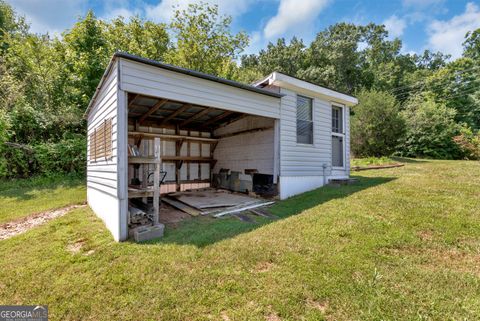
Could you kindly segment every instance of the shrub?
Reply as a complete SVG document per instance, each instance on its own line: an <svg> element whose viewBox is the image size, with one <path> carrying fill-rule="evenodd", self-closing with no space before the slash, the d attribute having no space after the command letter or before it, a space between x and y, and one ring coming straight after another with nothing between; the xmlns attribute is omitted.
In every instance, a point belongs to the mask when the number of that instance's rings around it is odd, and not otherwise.
<svg viewBox="0 0 480 321"><path fill-rule="evenodd" d="M454 142L458 145L462 152L464 158L472 160L480 160L480 131L475 134L469 127L463 127L461 129L460 134L453 138Z"/></svg>
<svg viewBox="0 0 480 321"><path fill-rule="evenodd" d="M6 149L5 142L7 142L8 138L9 123L8 120L6 113L1 109L0 110L0 177L5 176L7 172L7 160L5 156Z"/></svg>
<svg viewBox="0 0 480 321"><path fill-rule="evenodd" d="M358 96L360 104L353 108L354 113L351 118L351 148L352 152L356 157L381 156L387 156L392 154L405 133L403 119L399 114L399 108L394 96L385 92L372 90L372 91L362 90Z"/></svg>
<svg viewBox="0 0 480 321"><path fill-rule="evenodd" d="M455 121L456 110L447 107L443 104L437 104L432 100L422 97L415 97L407 103L406 107L402 114L405 119L406 125L406 135L401 147L401 154L405 156L414 157L423 157L441 159L456 159L461 158L461 151L459 147L453 139L460 131L460 127Z"/></svg>
<svg viewBox="0 0 480 321"><path fill-rule="evenodd" d="M80 135L78 135L73 137L67 138L55 143L42 143L35 146L35 155L38 165L38 173L49 175L60 173L73 173L84 174L86 163L86 138Z"/></svg>

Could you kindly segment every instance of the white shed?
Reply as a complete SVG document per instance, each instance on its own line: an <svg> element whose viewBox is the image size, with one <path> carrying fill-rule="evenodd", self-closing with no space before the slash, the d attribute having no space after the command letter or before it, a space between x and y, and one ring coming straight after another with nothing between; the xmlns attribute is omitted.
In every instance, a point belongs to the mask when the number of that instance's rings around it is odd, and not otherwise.
<svg viewBox="0 0 480 321"><path fill-rule="evenodd" d="M208 187L212 184L216 173L222 169L237 172L244 176L254 172L271 179L280 199L320 187L332 179L345 179L349 177L350 140L349 125L349 108L357 104L357 98L277 72L274 72L263 80L251 86L124 53L115 53L86 111L88 121L87 192L88 203L92 209L105 223L116 241L128 239L129 220L128 209L129 199L153 197L158 199L158 194ZM164 183L154 192L160 170L165 176ZM147 182L152 174L155 178L153 188Z"/></svg>

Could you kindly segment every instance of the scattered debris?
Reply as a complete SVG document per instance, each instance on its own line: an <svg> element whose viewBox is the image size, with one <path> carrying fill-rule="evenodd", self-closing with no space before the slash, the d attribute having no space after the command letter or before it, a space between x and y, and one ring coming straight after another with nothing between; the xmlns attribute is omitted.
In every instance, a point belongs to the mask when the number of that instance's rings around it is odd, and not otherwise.
<svg viewBox="0 0 480 321"><path fill-rule="evenodd" d="M161 199L163 200L162 201L176 208L189 214L193 216L197 216L203 213L200 212L200 211L186 204L173 199L169 197L165 197ZM160 215L161 217L161 212Z"/></svg>
<svg viewBox="0 0 480 321"><path fill-rule="evenodd" d="M217 217L220 217L229 214L238 213L249 210L274 204L273 200L269 202L265 202L247 205L242 207L232 209L228 209L225 211L218 213L212 216L219 218Z"/></svg>
<svg viewBox="0 0 480 321"><path fill-rule="evenodd" d="M0 225L0 240L4 240L27 231L34 227L38 226L49 221L53 219L64 215L70 211L77 208L81 208L86 206L84 203L79 205L72 205L54 210L47 211L35 214L6 223Z"/></svg>
<svg viewBox="0 0 480 321"><path fill-rule="evenodd" d="M199 191L195 190L169 194L168 196L197 209L204 212L207 209L213 208L228 207L239 205L248 202L257 200L246 195L239 194L230 192L225 190L219 190L213 189L207 190L203 189L205 190Z"/></svg>

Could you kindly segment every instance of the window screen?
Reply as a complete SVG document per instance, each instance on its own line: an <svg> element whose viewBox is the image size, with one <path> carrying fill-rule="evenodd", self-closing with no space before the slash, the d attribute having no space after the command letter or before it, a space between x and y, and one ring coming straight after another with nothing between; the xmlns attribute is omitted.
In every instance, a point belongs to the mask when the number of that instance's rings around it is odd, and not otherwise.
<svg viewBox="0 0 480 321"><path fill-rule="evenodd" d="M297 143L309 144L313 144L313 128L312 105L312 100L313 99L301 96L297 96Z"/></svg>
<svg viewBox="0 0 480 321"><path fill-rule="evenodd" d="M333 106L332 109L332 132L339 133L343 133L343 111L341 107Z"/></svg>
<svg viewBox="0 0 480 321"><path fill-rule="evenodd" d="M93 161L103 158L108 158L112 156L112 119L110 118L105 120L93 130L95 131L89 135L90 149L90 160Z"/></svg>

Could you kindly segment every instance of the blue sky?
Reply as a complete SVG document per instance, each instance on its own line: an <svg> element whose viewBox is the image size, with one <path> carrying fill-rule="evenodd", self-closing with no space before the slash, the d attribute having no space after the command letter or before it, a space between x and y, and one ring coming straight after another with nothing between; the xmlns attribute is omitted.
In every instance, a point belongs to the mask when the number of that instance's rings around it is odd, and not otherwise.
<svg viewBox="0 0 480 321"><path fill-rule="evenodd" d="M203 0L205 2L218 4L221 12L233 16L233 31L245 30L250 36L252 42L246 52L256 52L270 41L274 41L279 37L290 38L295 35L304 39L307 43L311 41L317 32L332 24L343 21L364 24L371 22L385 24L392 37L398 37L404 42L404 52L421 52L425 49L437 50L450 54L455 58L461 55L463 38L467 31L480 28L480 0L460 0L327 0ZM92 9L99 18L108 19L120 15L126 17L137 15L159 22L168 22L171 16L173 4L184 7L195 0L20 0L7 0L19 13L25 16L33 31L43 33L59 34L74 23L78 16L84 15L87 10Z"/></svg>

